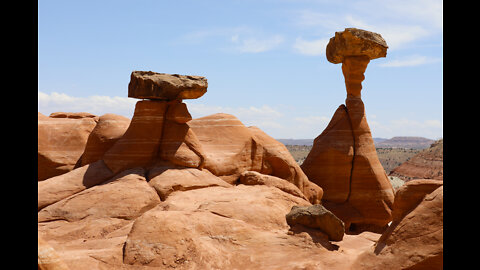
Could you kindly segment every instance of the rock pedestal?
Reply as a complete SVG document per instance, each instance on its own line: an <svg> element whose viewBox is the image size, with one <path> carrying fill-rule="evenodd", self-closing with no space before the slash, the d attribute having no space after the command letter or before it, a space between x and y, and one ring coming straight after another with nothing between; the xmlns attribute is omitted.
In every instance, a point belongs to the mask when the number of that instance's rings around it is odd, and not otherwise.
<svg viewBox="0 0 480 270"><path fill-rule="evenodd" d="M138 166L147 167L160 160L165 160L177 165L202 169L205 161L202 148L195 135L186 123L192 119L187 109L186 104L182 103L182 99L199 98L205 93L208 85L206 78L198 76L173 75L148 71L134 71L131 75L128 97L146 99L137 102L130 125L123 136L106 152L103 158L106 165L115 173Z"/></svg>
<svg viewBox="0 0 480 270"><path fill-rule="evenodd" d="M311 151L302 165L302 169L311 181L322 187L324 191L323 199L327 208L344 220L347 231L352 223L382 227L392 220L391 210L394 197L394 191L382 166L377 156L371 132L366 119L364 104L361 98L362 83L366 68L371 59L386 56L387 46L381 35L367 31L348 27L344 32L338 32L331 38L326 50L327 58L331 63L341 63L347 92L346 103L338 108L327 127L315 140Z"/></svg>

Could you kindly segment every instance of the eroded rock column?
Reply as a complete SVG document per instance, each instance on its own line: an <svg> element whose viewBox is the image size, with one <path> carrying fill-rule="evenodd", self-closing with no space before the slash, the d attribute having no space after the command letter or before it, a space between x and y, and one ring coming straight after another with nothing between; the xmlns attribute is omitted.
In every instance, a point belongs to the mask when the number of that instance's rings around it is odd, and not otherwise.
<svg viewBox="0 0 480 270"><path fill-rule="evenodd" d="M365 224L383 227L392 219L391 212L394 196L394 192L389 180L378 158L369 126L366 118L364 104L361 98L362 82L365 78L364 74L370 60L385 56L388 47L385 41L379 34L355 28L346 28L345 31L335 33L327 46L326 51L327 60L335 64L341 63L346 86L347 96L345 104L340 106L325 131L315 139L313 148L302 165L302 168L310 180L323 188L325 206L344 221L347 229L352 223L359 224Z"/></svg>

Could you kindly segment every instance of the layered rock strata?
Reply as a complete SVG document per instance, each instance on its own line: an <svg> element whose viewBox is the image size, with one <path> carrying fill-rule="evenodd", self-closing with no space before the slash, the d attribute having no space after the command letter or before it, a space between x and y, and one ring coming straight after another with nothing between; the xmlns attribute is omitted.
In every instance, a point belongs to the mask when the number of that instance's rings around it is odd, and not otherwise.
<svg viewBox="0 0 480 270"><path fill-rule="evenodd" d="M409 181L413 179L428 179L443 180L443 139L434 142L429 148L423 150L408 160L392 170L389 175L397 177L405 181Z"/></svg>
<svg viewBox="0 0 480 270"><path fill-rule="evenodd" d="M327 46L327 59L333 63L342 63L342 71L344 75L347 93L347 97L344 105L339 106L325 130L315 139L311 151L301 166L303 170L310 180L323 188L325 206L345 222L346 229L349 229L351 224L369 224L383 228L392 219L391 212L394 196L394 191L382 166L377 156L371 132L366 119L364 104L361 98L361 83L364 79L364 73L370 60L386 56L387 45L379 34L355 28L347 28L342 32L337 32Z"/></svg>

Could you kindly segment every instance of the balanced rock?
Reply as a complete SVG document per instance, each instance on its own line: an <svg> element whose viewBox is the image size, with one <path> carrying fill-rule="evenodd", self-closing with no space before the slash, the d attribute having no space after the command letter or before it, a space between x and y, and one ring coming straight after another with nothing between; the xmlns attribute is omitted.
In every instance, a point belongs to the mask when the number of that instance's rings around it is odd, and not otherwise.
<svg viewBox="0 0 480 270"><path fill-rule="evenodd" d="M343 238L345 230L343 222L331 212L326 209L326 208L319 204L316 204L311 206L305 206L301 207L297 206L293 206L290 212L286 216L286 220L288 224L292 227L297 224L303 225L310 228L318 229L328 235L329 240L334 241L341 241Z"/></svg>
<svg viewBox="0 0 480 270"><path fill-rule="evenodd" d="M95 118L88 117L80 118L55 118L47 117L39 114L38 119L38 181L40 181L71 171L79 161L84 151L88 138L90 134L97 124Z"/></svg>
<svg viewBox="0 0 480 270"><path fill-rule="evenodd" d="M392 220L391 211L394 198L394 190L378 158L370 129L367 122L364 105L361 96L363 75L370 60L380 57L385 57L387 48L386 44L379 34L355 28L348 28L341 32L337 32L327 46L327 59L333 63L342 63L342 71L344 75L347 93L347 97L344 105L339 106L325 130L315 139L313 147L301 167L310 180L324 189L324 201L329 202L329 206L332 211L341 210L338 214L346 224L346 230L353 223L368 224L383 228ZM359 213L351 217L345 213Z"/></svg>
<svg viewBox="0 0 480 270"><path fill-rule="evenodd" d="M197 76L159 73L148 71L133 71L131 74L131 79L128 88L128 97L143 99L157 99L171 101L169 100L186 99L197 99L206 93L208 85L207 79L205 77Z"/></svg>
<svg viewBox="0 0 480 270"><path fill-rule="evenodd" d="M385 41L380 34L356 28L346 28L343 32L335 32L335 36L331 38L327 46L326 51L327 60L335 64L344 62L345 58L352 56L367 56L370 60L382 57L386 57L388 47Z"/></svg>

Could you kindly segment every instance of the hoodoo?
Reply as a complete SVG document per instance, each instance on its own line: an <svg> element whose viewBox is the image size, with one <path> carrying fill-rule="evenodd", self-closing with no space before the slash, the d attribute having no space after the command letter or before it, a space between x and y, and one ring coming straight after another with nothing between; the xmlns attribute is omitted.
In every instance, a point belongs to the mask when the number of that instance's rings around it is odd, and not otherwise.
<svg viewBox="0 0 480 270"><path fill-rule="evenodd" d="M353 224L360 227L381 228L387 225L392 219L391 210L394 198L394 191L382 166L377 156L371 132L366 119L364 105L361 98L362 82L365 78L364 73L370 60L382 57L386 57L387 45L384 39L379 34L355 28L347 28L341 32L336 32L327 45L326 52L327 60L335 64L341 63L346 85L347 97L344 105L340 105L327 127L315 140L311 151L303 163L301 167L310 180L323 188L324 192L323 200L324 206L344 221L346 229L355 230Z"/></svg>

